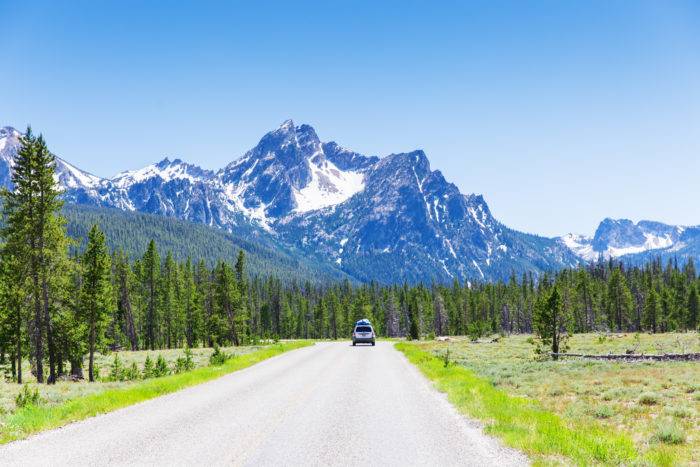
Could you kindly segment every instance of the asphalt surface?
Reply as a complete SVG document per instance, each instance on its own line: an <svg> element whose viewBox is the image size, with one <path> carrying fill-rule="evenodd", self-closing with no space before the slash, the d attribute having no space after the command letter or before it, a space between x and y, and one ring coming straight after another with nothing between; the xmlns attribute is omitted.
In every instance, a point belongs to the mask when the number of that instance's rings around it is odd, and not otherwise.
<svg viewBox="0 0 700 467"><path fill-rule="evenodd" d="M527 459L483 434L477 425L460 416L446 400L390 343L378 342L376 347L364 346L353 347L348 343L323 343L284 354L217 380L0 447L0 465L295 465L453 465L527 465Z"/></svg>

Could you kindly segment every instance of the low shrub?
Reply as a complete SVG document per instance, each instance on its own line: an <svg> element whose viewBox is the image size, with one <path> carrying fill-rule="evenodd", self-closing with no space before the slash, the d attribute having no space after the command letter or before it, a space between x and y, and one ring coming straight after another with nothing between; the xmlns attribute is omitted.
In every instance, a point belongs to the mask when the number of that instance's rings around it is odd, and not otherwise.
<svg viewBox="0 0 700 467"><path fill-rule="evenodd" d="M673 417L678 418L690 418L694 416L694 412L691 408L683 406L678 406L676 407L670 407L665 410L665 413Z"/></svg>
<svg viewBox="0 0 700 467"><path fill-rule="evenodd" d="M659 395L655 393L650 392L646 392L641 394L638 400L640 404L649 406L658 404L660 399Z"/></svg>
<svg viewBox="0 0 700 467"><path fill-rule="evenodd" d="M156 376L155 373L155 367L153 362L149 355L147 355L144 364L143 372L142 372L144 380L145 379L152 378Z"/></svg>
<svg viewBox="0 0 700 467"><path fill-rule="evenodd" d="M191 371L195 366L191 351L189 348L185 348L184 355L177 358L174 365L174 372L177 374L188 371Z"/></svg>
<svg viewBox="0 0 700 467"><path fill-rule="evenodd" d="M448 347L442 356L444 369L445 368L446 368L450 365L451 361L450 349Z"/></svg>
<svg viewBox="0 0 700 467"><path fill-rule="evenodd" d="M112 381L125 381L125 369L121 360L118 353L115 353L110 372L109 379Z"/></svg>
<svg viewBox="0 0 700 467"><path fill-rule="evenodd" d="M615 414L614 410L610 407L605 405L602 405L595 408L594 415L595 417L601 419L605 419L613 417Z"/></svg>
<svg viewBox="0 0 700 467"><path fill-rule="evenodd" d="M226 353L222 351L218 346L214 346L214 351L210 357L210 365L222 365L228 360L233 356Z"/></svg>
<svg viewBox="0 0 700 467"><path fill-rule="evenodd" d="M125 380L131 381L140 379L141 377L141 373L138 368L136 362L132 362L132 365L124 370L124 374Z"/></svg>
<svg viewBox="0 0 700 467"><path fill-rule="evenodd" d="M32 390L27 383L25 384L22 389L17 395L15 399L16 408L20 408L31 405L34 406L39 404L40 400L38 389L36 387Z"/></svg>
<svg viewBox="0 0 700 467"><path fill-rule="evenodd" d="M664 420L659 423L653 436L652 441L668 444L681 444L685 442L686 438L685 434L681 428L676 423L671 420Z"/></svg>
<svg viewBox="0 0 700 467"><path fill-rule="evenodd" d="M475 321L467 324L467 334L472 342L476 342L480 338L487 334L486 324L481 321Z"/></svg>
<svg viewBox="0 0 700 467"><path fill-rule="evenodd" d="M154 371L154 377L160 377L170 375L171 371L166 361L163 356L159 354L156 361Z"/></svg>

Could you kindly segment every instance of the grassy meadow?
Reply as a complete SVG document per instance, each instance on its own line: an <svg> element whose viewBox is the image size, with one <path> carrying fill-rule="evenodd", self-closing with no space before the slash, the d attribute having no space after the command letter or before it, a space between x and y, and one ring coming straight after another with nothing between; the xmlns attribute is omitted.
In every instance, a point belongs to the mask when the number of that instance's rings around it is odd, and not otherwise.
<svg viewBox="0 0 700 467"><path fill-rule="evenodd" d="M437 357L442 364L449 348L449 366L468 369L471 374L512 398L535 401L541 409L555 415L567 426L578 432L600 429L609 436L620 434L632 442L636 455L603 458L571 456L568 460L556 458L555 451L530 452L534 459L545 463L592 463L667 465L700 465L700 362L607 361L573 358L565 358L559 361L543 361L538 359L528 336L509 336L472 342L465 338L451 338L447 342L430 341L410 344ZM629 350L645 354L700 352L700 337L697 333L643 334L589 334L575 335L570 340L570 353L598 354L623 354ZM487 414L483 418L488 428L491 417Z"/></svg>

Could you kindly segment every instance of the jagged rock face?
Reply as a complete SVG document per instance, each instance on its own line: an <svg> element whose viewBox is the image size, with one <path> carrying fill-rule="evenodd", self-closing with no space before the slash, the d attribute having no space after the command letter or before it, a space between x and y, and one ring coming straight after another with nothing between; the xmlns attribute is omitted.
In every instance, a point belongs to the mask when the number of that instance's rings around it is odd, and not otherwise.
<svg viewBox="0 0 700 467"><path fill-rule="evenodd" d="M569 234L561 238L562 243L566 245L582 259L590 261L600 258L606 259L613 258L624 258L634 262L640 258L647 258L652 255L665 256L675 253L682 258L686 256L696 256L692 254L684 254L683 252L695 251L700 244L700 239L697 228L670 225L652 221L640 221L636 224L629 219L614 219L606 218L599 225L593 237Z"/></svg>
<svg viewBox="0 0 700 467"><path fill-rule="evenodd" d="M334 143L322 144L312 127L307 125L295 126L292 121L286 121L280 128L264 136L256 147L246 153L243 157L226 167L220 174L220 179L230 198L238 200L239 208L267 224L296 212L305 212L341 203L362 189L363 173L377 158L370 158L345 150Z"/></svg>
<svg viewBox="0 0 700 467"><path fill-rule="evenodd" d="M631 221L626 219L616 220L608 218L601 222L595 233L592 243L594 250L599 251L603 251L610 247L619 248L644 243L645 237L641 229Z"/></svg>
<svg viewBox="0 0 700 467"><path fill-rule="evenodd" d="M308 160L320 152L320 144L313 129L305 126L296 128L291 121L287 121L279 129L264 136L257 146L247 153L242 158L225 168L221 177L223 183L235 187L232 194L244 199L243 206L247 209L262 209L265 216L274 218L286 214L295 208L294 190L304 188L312 178Z"/></svg>
<svg viewBox="0 0 700 467"><path fill-rule="evenodd" d="M387 282L472 280L504 278L511 274L534 273L577 264L579 258L562 242L510 230L494 219L482 196L464 195L438 171L432 171L424 151L395 154L383 158L369 157L343 148L334 142L322 143L312 127L288 121L263 137L257 145L240 158L219 171L205 170L177 159L167 159L139 170L123 172L110 179L94 177L57 158L57 178L67 201L171 216L230 230L246 228L253 235L273 235L278 241L332 264L358 279ZM0 141L0 180L6 185L21 134L11 129L4 129Z"/></svg>
<svg viewBox="0 0 700 467"><path fill-rule="evenodd" d="M0 186L11 188L12 184L11 175L12 177L12 168L14 165L14 160L17 154L17 150L20 144L20 132L10 127L0 128Z"/></svg>
<svg viewBox="0 0 700 467"><path fill-rule="evenodd" d="M321 252L324 256L333 258L338 265L363 280L391 277L395 280L426 281L435 280L439 281L504 278L512 272L540 271L577 263L576 258L565 248L553 241L508 231L494 219L482 196L461 194L455 185L447 182L439 171L431 171L427 158L421 150L409 153L391 155L374 163L366 176L365 189L344 203L301 216L290 217L279 222L277 228L281 235L298 247ZM537 251L540 242L546 244L545 251Z"/></svg>

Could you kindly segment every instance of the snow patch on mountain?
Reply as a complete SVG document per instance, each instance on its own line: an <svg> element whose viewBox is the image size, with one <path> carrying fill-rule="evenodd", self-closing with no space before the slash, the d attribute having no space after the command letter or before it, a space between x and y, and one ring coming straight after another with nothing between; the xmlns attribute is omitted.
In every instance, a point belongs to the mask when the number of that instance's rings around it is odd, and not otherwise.
<svg viewBox="0 0 700 467"><path fill-rule="evenodd" d="M206 171L198 167L183 162L179 159L171 161L167 158L160 162L137 170L125 171L118 174L111 180L114 185L119 188L125 188L131 185L143 182L156 177L160 178L163 182L167 182L178 179L184 179L188 180L192 183L210 178L210 174Z"/></svg>
<svg viewBox="0 0 700 467"><path fill-rule="evenodd" d="M4 161L8 162L12 166L14 166L14 157L19 146L19 138L21 137L21 133L15 129L9 126L0 128L0 155Z"/></svg>
<svg viewBox="0 0 700 467"><path fill-rule="evenodd" d="M662 250L674 248L685 230L684 226L672 226L656 222L644 221L635 224L628 220L624 219L615 220L606 218L599 226L593 237L571 234L560 237L560 241L568 248L579 257L587 261L594 261L601 257L605 259L616 258L657 250Z"/></svg>
<svg viewBox="0 0 700 467"><path fill-rule="evenodd" d="M81 188L94 189L98 187L102 184L103 180L102 178L81 170L66 161L56 158L56 170L54 178L55 178L56 182L64 188L71 189Z"/></svg>
<svg viewBox="0 0 700 467"><path fill-rule="evenodd" d="M296 204L295 213L301 213L316 210L342 203L364 189L364 175L359 172L339 170L330 160L312 157L307 160L311 171L311 181L303 188L294 190L294 196ZM320 159L319 163L314 161Z"/></svg>
<svg viewBox="0 0 700 467"><path fill-rule="evenodd" d="M662 236L647 232L644 233L645 241L642 245L632 245L618 248L611 246L603 252L603 258L615 258L630 254L634 254L647 251L667 248L672 246L674 242L669 235Z"/></svg>
<svg viewBox="0 0 700 467"><path fill-rule="evenodd" d="M260 201L257 205L251 206L246 206L245 201L245 193L248 188L248 184L244 182L237 184L229 183L224 185L225 202L235 210L240 212L250 219L255 221L265 230L269 232L273 231L271 224L276 219L270 218L266 215L267 204Z"/></svg>
<svg viewBox="0 0 700 467"><path fill-rule="evenodd" d="M560 238L566 247L567 247L578 256L587 261L592 261L598 258L599 254L593 250L593 246L591 244L592 238L580 235L570 233Z"/></svg>

